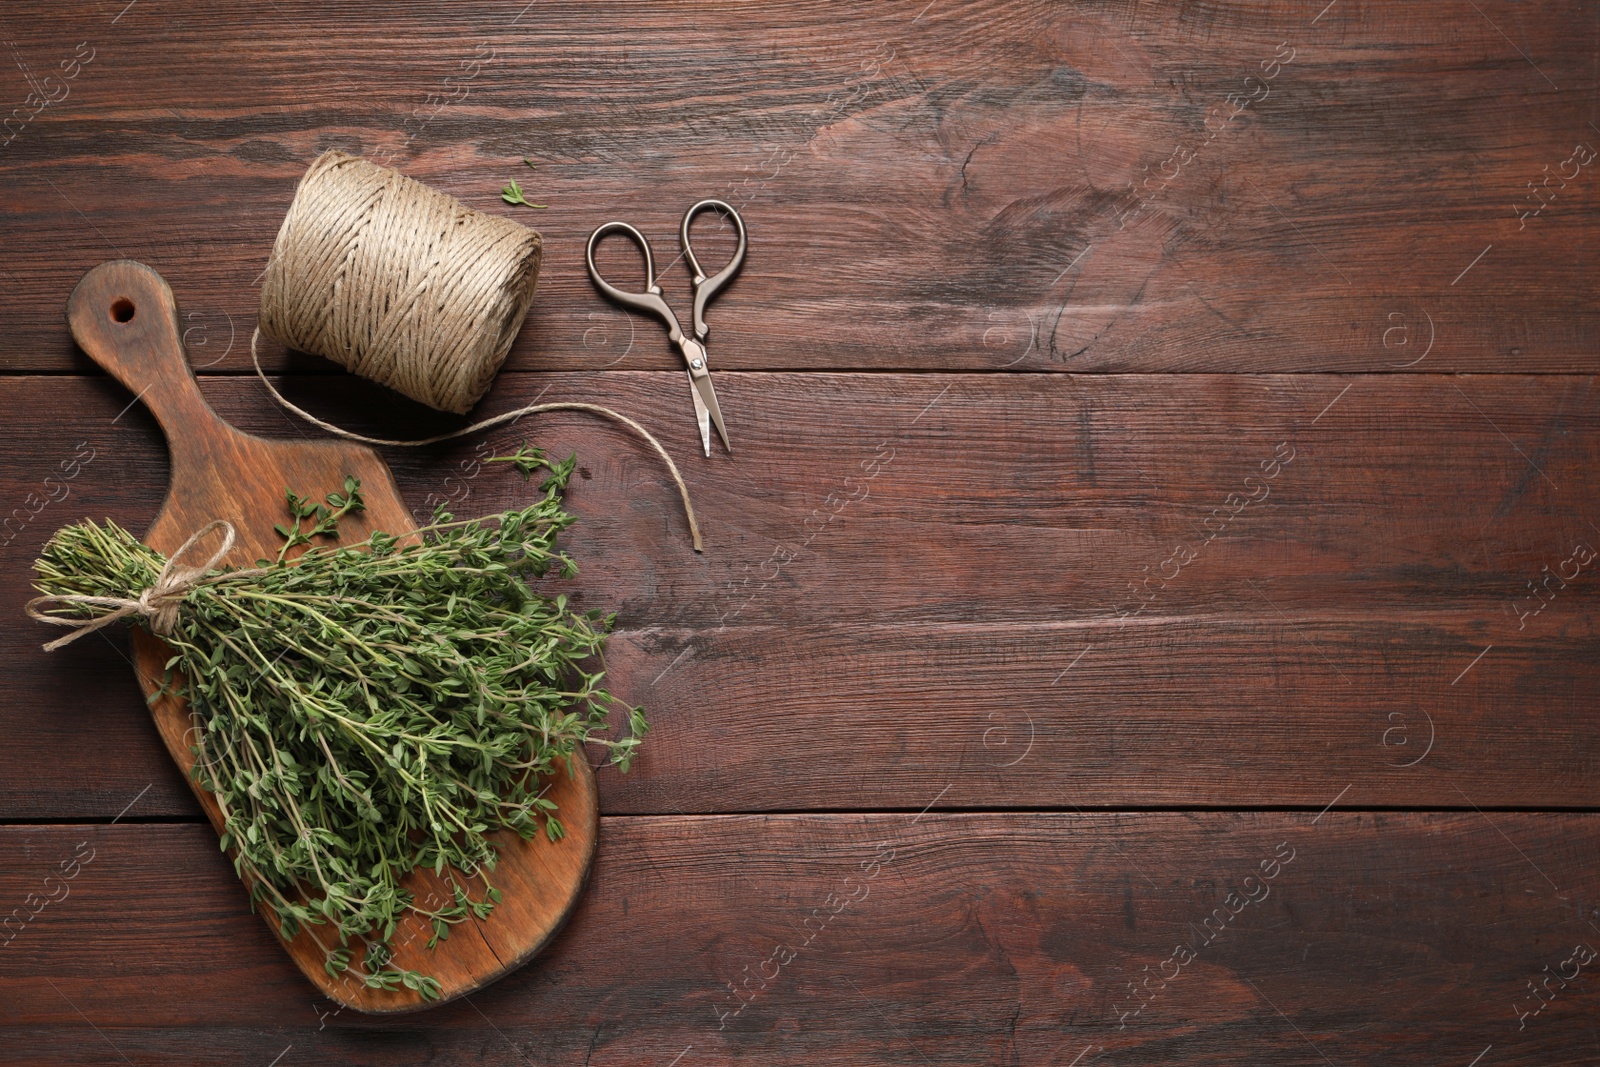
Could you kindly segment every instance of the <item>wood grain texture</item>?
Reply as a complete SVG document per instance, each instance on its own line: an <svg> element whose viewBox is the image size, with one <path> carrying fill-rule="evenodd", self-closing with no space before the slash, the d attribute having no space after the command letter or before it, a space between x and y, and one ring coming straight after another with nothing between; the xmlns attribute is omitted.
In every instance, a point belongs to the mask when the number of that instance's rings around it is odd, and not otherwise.
<svg viewBox="0 0 1600 1067"><path fill-rule="evenodd" d="M60 893L0 949L0 997L6 1005L7 1054L17 1062L181 1064L300 1063L604 1064L731 1063L833 1064L1116 1063L1137 1064L1323 1063L1466 1064L1491 1044L1500 1062L1577 1063L1592 1045L1596 977L1587 971L1537 1002L1527 988L1585 944L1596 948L1596 815L1452 814L931 814L603 819L594 887L544 960L461 1002L402 1020L363 1019L315 997L284 964L270 935L235 907L235 889L205 827L6 827L0 903L20 906L28 893ZM82 841L94 854L74 880L43 882Z"/></svg>
<svg viewBox="0 0 1600 1067"><path fill-rule="evenodd" d="M605 811L592 891L538 963L460 1002L402 1020L360 1019L315 995L248 914L195 802L149 726L119 650L101 638L48 658L32 623L0 622L0 987L0 1060L28 1063L372 1063L1441 1064L1579 1063L1594 1053L1592 976L1553 978L1599 939L1595 707L1597 466L1596 112L1594 3L1043 0L692 4L344 4L248 0L214 12L153 0L5 13L11 117L0 121L0 601L21 603L32 553L55 526L87 513L141 528L158 510L170 467L155 422L71 343L56 309L81 272L112 256L148 261L178 290L182 336L210 404L247 433L310 441L244 374L262 266L302 169L327 147L359 152L542 233L548 258L533 311L480 415L539 398L600 401L641 419L683 462L708 543L696 558L656 462L609 426L553 415L478 442L388 455L409 507L493 511L525 497L479 450L530 441L580 457L569 543L583 573L561 589L620 616L608 659L617 692L647 708L654 728L632 774L599 773ZM707 195L737 203L751 228L748 265L707 316L733 457L700 458L680 368L659 329L600 300L583 271L583 240L601 221L627 219L668 250L684 207ZM271 344L263 354L291 397L341 425L402 438L460 425ZM1296 851L1260 902L1231 906L1284 844ZM512 209L496 193L514 176L548 211ZM708 218L695 235L710 265L732 241ZM18 933L3 914L70 887ZM662 282L683 307L688 275L674 263ZM81 840L97 857L62 884ZM607 275L637 268L608 246Z"/></svg>
<svg viewBox="0 0 1600 1067"><path fill-rule="evenodd" d="M1569 807L1595 804L1595 569L1529 593L1581 543L1598 545L1593 380L1550 376L1466 378L1183 376L1075 378L1038 376L741 375L722 391L742 444L733 458L700 458L680 374L600 375L502 375L492 403L507 408L540 395L605 402L635 413L681 457L707 531L707 555L693 557L673 494L652 459L604 421L562 414L526 421L479 444L390 454L409 505L450 498L466 513L510 507L526 494L516 476L477 463L489 446L508 451L524 437L581 460L569 499L581 522L567 538L582 573L558 588L620 615L610 659L618 693L646 707L656 727L633 775L606 777L605 810L638 813L919 807L922 775L946 772L960 783L941 804L1064 808L1155 804L1314 804L1354 780L1357 804L1460 806L1459 786L1484 805ZM1 692L0 813L12 818L113 815L148 784L141 814L194 810L145 735L136 694L116 677L117 654L102 641L67 658L39 653L37 628L19 623L0 634L20 681ZM36 543L69 517L107 514L136 528L155 510L166 473L158 439L120 388L81 379L0 379L0 407L29 415L4 492L20 499L50 460L89 440L97 458L0 553L0 596L21 600ZM346 379L294 379L285 387L334 420L388 434L410 423L371 386ZM263 434L295 434L249 381L210 379L203 387L226 418ZM116 740L125 756L110 767L62 740L85 727Z"/></svg>
<svg viewBox="0 0 1600 1067"><path fill-rule="evenodd" d="M673 369L674 356L656 333L599 300L582 270L582 242L595 224L621 216L665 241L688 203L715 194L743 206L753 238L747 270L711 313L713 364L722 370L873 369L1083 371L1593 371L1600 325L1590 271L1600 193L1591 165L1559 177L1576 144L1593 143L1592 62L1600 28L1578 0L1543 5L1371 4L1298 2L1058 5L1039 1L773 5L723 20L674 2L630 5L623 33L610 12L571 2L471 9L429 1L360 20L325 4L254 0L209 12L146 0L125 16L96 8L43 10L7 22L17 60L41 77L85 46L94 56L0 151L8 324L0 364L14 370L82 370L51 311L81 271L108 257L137 257L162 271L182 294L211 372L242 371L262 267L300 172L325 147L376 156L476 207L532 220L545 236L549 267L510 367ZM536 214L500 203L496 191L518 173L550 209ZM1533 181L1549 207L1519 218ZM674 300L688 287L678 267L665 278ZM1256 97L1235 117L1228 96Z"/></svg>
<svg viewBox="0 0 1600 1067"><path fill-rule="evenodd" d="M347 542L362 540L376 530L407 533L410 520L392 476L378 454L363 446L340 440L302 441L256 437L232 427L206 403L185 360L174 296L160 275L138 262L121 260L99 265L83 277L68 300L67 317L77 343L146 405L163 430L171 468L168 492L142 540L169 557L217 519L231 524L237 538L220 565L244 568L276 555L280 542L273 525L284 518L285 487L315 499L354 476L361 481L365 507L339 526ZM415 912L405 914L389 937L394 967L426 973L439 983L438 1000L450 1000L476 990L530 959L562 924L584 886L595 847L597 800L591 769L581 761L551 776L548 794L572 828L560 843L523 839L508 830L491 836L500 856L492 880L505 896L487 920L474 916L431 952L424 947L432 932L430 920ZM337 975L326 967L329 953L342 944L308 922L282 944L299 968L323 994L361 1012L388 1013L417 1010L431 1003L411 988L368 988L354 976L372 968L364 945L354 945L349 970ZM187 704L163 684L172 648L144 627L133 627L130 645L133 668L166 751L187 778L193 766L196 722ZM400 881L423 909L454 899L458 880L473 899L483 899L488 880L417 869ZM192 779L194 796L219 835L228 822L215 798ZM276 934L280 921L269 903L262 901L261 916ZM213 545L202 543L190 565Z"/></svg>

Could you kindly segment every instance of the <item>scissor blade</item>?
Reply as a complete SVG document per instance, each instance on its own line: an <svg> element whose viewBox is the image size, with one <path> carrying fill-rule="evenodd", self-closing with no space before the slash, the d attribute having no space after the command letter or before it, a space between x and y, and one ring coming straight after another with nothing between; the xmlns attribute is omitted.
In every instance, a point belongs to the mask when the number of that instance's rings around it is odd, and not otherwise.
<svg viewBox="0 0 1600 1067"><path fill-rule="evenodd" d="M691 383L695 391L696 411L706 455L710 455L710 439L708 421L714 424L725 447L731 454L731 447L712 383L709 374L696 380L691 374Z"/></svg>
<svg viewBox="0 0 1600 1067"><path fill-rule="evenodd" d="M692 372L686 372L690 384L696 419L705 455L710 457L710 421L709 412L696 385Z"/></svg>

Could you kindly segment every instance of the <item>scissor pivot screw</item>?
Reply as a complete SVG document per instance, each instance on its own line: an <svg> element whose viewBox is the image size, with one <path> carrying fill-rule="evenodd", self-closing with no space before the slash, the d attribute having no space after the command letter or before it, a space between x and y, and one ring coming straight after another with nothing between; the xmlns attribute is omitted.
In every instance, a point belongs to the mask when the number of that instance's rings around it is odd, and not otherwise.
<svg viewBox="0 0 1600 1067"><path fill-rule="evenodd" d="M697 370L701 369L703 365L703 360L696 358L690 361L691 368Z"/></svg>

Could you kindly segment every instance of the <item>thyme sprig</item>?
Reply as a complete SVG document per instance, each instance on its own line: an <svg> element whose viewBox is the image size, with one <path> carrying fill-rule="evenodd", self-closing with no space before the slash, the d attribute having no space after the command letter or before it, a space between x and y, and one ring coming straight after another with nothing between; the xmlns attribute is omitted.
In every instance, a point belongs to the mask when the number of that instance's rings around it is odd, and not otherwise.
<svg viewBox="0 0 1600 1067"><path fill-rule="evenodd" d="M483 519L457 520L441 507L429 525L404 538L378 532L359 544L334 545L340 519L364 506L354 477L320 502L286 492L291 524L276 527L286 541L277 558L243 574L215 571L191 590L179 610L165 685L187 700L196 726L193 776L215 797L225 821L220 847L233 851L235 871L276 915L285 940L304 927L332 926L338 945L323 944L328 974L349 973L372 988L411 988L430 1000L441 993L436 979L392 963L396 925L410 913L431 923L430 947L469 917L487 917L501 897L489 880L499 853L487 836L503 829L559 841L565 832L548 792L548 775L591 741L610 748L612 761L626 770L647 727L641 708L624 706L603 688L603 641L612 617L574 610L565 594L546 596L529 589L527 580L576 574L574 563L556 548L557 535L575 521L560 502L576 458L552 465L539 450L524 448L505 458L527 477L547 469L538 501ZM165 558L110 521L67 526L54 535L36 564L37 588L46 595L136 596L155 581ZM421 903L400 881L418 867L447 879L450 899ZM615 740L597 736L620 708L628 725ZM56 610L69 617L94 617L95 606L71 603ZM480 896L468 890L473 876L483 879ZM358 963L351 945L366 942Z"/></svg>
<svg viewBox="0 0 1600 1067"><path fill-rule="evenodd" d="M277 561L283 563L292 549L312 543L319 536L338 538L338 522L350 512L364 510L364 504L359 491L359 481L353 477L345 477L343 495L337 492L327 493L325 506L308 497L299 497L291 490L285 490L293 528L282 524L275 525L274 529L285 541L278 554ZM309 529L302 528L306 519L312 520ZM519 451L519 455L526 449L525 445Z"/></svg>

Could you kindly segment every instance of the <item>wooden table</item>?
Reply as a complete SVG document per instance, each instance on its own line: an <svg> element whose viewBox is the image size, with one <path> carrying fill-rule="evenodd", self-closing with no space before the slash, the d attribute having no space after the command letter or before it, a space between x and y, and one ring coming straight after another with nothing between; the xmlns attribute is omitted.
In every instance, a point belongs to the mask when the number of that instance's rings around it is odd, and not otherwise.
<svg viewBox="0 0 1600 1067"><path fill-rule="evenodd" d="M0 1062L23 1064L1400 1064L1592 1063L1600 1008L1596 629L1600 622L1595 245L1600 236L1595 4L1498 0L1062 4L960 0L862 5L362 5L246 0L215 13L161 0L8 10L0 372L1 599L0 911L25 916L0 930ZM171 281L206 396L239 427L283 437L317 432L279 412L248 371L258 277L299 173L326 147L361 152L546 235L546 266L536 306L480 415L541 398L604 401L648 424L681 461L707 534L698 558L655 461L605 423L562 413L454 447L389 454L410 503L492 511L522 498L519 479L474 461L524 438L581 457L572 495L581 600L620 613L610 658L615 691L646 706L655 729L631 775L603 772L601 850L585 904L543 958L469 1000L398 1020L360 1018L315 998L246 901L144 712L118 636L47 655L21 610L33 555L55 527L88 514L143 529L165 491L166 457L152 420L72 346L61 311L76 278L105 258L139 258ZM736 453L699 456L686 385L660 330L601 301L582 270L582 241L599 221L626 217L669 246L683 207L706 195L740 204L752 234L745 274L711 310L711 351ZM322 417L392 437L455 425L316 359L267 346L270 373ZM548 211L503 205L497 190L515 177ZM676 304L688 288L681 262L664 279Z"/></svg>

